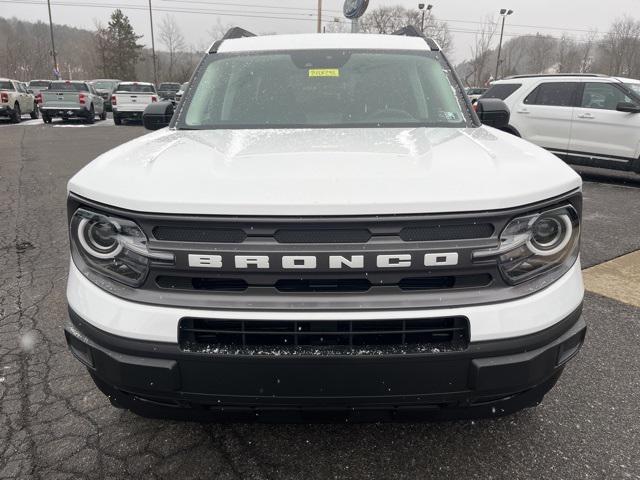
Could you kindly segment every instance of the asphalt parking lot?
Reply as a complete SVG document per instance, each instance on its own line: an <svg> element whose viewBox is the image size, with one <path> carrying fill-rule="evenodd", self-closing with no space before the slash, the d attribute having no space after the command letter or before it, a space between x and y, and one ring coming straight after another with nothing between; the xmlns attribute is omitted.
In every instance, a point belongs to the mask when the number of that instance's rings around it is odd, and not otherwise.
<svg viewBox="0 0 640 480"><path fill-rule="evenodd" d="M65 196L67 179L100 153L146 132L139 126L115 127L111 120L85 126L79 123L43 125L41 119L17 125L0 122L0 392L0 479L163 479L167 478L266 479L358 478L599 479L640 478L640 304L633 295L617 299L590 292L585 299L584 315L589 328L585 346L541 406L509 417L478 421L423 423L277 425L273 424L204 425L143 419L114 408L94 386L85 370L67 351L62 328L66 320L65 285L69 259L68 254ZM583 268L592 267L619 257L632 266L634 256L622 257L640 249L640 175L580 169L586 182L582 256Z"/></svg>

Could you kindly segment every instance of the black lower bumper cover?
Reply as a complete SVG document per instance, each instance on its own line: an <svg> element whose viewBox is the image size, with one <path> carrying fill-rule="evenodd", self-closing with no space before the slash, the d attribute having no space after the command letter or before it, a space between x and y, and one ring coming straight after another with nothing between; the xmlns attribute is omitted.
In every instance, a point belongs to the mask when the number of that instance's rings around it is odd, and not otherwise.
<svg viewBox="0 0 640 480"><path fill-rule="evenodd" d="M134 340L112 335L95 328L70 310L71 322L64 331L71 353L87 366L96 384L116 405L149 417L207 421L272 420L277 421L338 420L345 419L350 421L470 418L503 415L537 405L558 379L566 363L576 354L584 341L586 327L579 308L561 322L539 333L512 339L471 343L465 351L377 356L373 355L325 356L218 355L183 352L177 345Z"/></svg>

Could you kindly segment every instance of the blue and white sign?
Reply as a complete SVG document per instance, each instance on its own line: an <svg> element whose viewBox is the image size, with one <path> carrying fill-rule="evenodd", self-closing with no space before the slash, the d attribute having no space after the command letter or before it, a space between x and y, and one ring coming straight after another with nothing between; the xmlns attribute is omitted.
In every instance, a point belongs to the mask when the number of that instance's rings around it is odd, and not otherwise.
<svg viewBox="0 0 640 480"><path fill-rule="evenodd" d="M357 19L361 17L365 12L369 4L369 0L345 0L343 11L345 17L349 19Z"/></svg>

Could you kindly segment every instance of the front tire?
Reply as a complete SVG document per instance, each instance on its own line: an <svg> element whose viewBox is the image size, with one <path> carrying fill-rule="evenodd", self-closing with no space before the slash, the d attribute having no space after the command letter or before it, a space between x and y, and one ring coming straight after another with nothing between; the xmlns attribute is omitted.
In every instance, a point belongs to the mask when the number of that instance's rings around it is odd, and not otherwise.
<svg viewBox="0 0 640 480"><path fill-rule="evenodd" d="M107 119L107 114L106 109L103 108L103 111L100 115L100 120L102 120L103 121Z"/></svg>
<svg viewBox="0 0 640 480"><path fill-rule="evenodd" d="M122 119L116 114L115 113L113 117L114 123L114 124L118 126L122 124Z"/></svg>
<svg viewBox="0 0 640 480"><path fill-rule="evenodd" d="M21 122L22 113L21 112L20 107L18 103L14 104L14 109L12 119L12 123L16 123L16 124Z"/></svg>
<svg viewBox="0 0 640 480"><path fill-rule="evenodd" d="M52 123L52 119L47 113L43 112L42 115L42 119L45 124L47 124Z"/></svg>
<svg viewBox="0 0 640 480"><path fill-rule="evenodd" d="M31 119L35 119L34 120L39 118L39 109L37 103L34 103L33 108L33 109L30 114Z"/></svg>

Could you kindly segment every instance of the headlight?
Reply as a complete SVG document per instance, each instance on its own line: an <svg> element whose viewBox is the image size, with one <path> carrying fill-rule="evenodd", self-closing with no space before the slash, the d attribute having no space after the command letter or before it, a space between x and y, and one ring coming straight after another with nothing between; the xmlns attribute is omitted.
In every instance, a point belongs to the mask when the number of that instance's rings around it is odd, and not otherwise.
<svg viewBox="0 0 640 480"><path fill-rule="evenodd" d="M148 249L146 236L137 224L129 220L112 217L82 209L77 209L72 218L70 226L70 236L73 253L78 255L82 265L77 265L82 271L84 266L105 276L134 287L140 286L144 281L148 273L150 260L173 261L173 254L160 252L154 252Z"/></svg>
<svg viewBox="0 0 640 480"><path fill-rule="evenodd" d="M578 257L579 251L580 226L578 214L573 206L569 205L516 218L505 227L500 236L500 246L496 249L475 251L473 255L474 262L490 259L496 259L502 275L507 282L514 285L544 274L551 275L551 282L566 273Z"/></svg>

